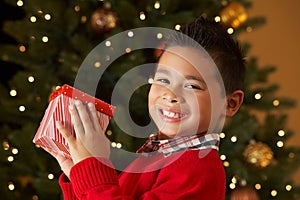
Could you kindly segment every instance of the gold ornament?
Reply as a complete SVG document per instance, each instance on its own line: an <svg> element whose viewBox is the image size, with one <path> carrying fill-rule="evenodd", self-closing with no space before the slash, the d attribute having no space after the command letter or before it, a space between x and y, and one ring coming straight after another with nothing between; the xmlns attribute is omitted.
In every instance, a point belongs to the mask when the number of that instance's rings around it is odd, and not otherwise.
<svg viewBox="0 0 300 200"><path fill-rule="evenodd" d="M240 26L240 25L246 21L248 16L246 10L243 5L237 2L231 2L225 7L221 10L220 15L222 22L227 26L231 26L229 27L236 28Z"/></svg>
<svg viewBox="0 0 300 200"><path fill-rule="evenodd" d="M244 156L247 162L253 166L259 168L264 168L268 166L271 162L273 158L273 153L270 147L265 144L261 142L250 142L250 144L248 145L243 153Z"/></svg>
<svg viewBox="0 0 300 200"><path fill-rule="evenodd" d="M103 33L108 32L117 26L118 18L115 12L111 11L110 9L104 8L99 8L92 14L90 22L91 24L92 29L97 33Z"/></svg>
<svg viewBox="0 0 300 200"><path fill-rule="evenodd" d="M248 186L240 186L242 187L238 187L231 192L230 200L259 200L258 194L257 193L255 189Z"/></svg>

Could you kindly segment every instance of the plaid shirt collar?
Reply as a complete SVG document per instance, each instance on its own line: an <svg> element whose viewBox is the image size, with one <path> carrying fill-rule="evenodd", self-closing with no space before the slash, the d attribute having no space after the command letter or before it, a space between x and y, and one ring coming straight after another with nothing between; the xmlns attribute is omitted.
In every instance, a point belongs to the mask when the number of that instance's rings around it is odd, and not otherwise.
<svg viewBox="0 0 300 200"><path fill-rule="evenodd" d="M148 140L146 142L137 152L138 153L142 153L142 155L148 156L149 154L153 154L162 153L166 157L176 152L182 151L190 149L195 150L212 149L219 150L219 145L220 141L219 134L218 134L210 133L212 134L201 135L197 135L185 136L171 139L163 140L157 140L157 135L150 136Z"/></svg>

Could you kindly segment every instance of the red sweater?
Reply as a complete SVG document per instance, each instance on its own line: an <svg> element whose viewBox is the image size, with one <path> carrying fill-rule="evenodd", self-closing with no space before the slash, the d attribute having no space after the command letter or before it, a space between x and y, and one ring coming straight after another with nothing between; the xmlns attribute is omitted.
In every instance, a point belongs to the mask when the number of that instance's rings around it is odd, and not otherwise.
<svg viewBox="0 0 300 200"><path fill-rule="evenodd" d="M59 182L62 189L65 200L73 200L77 199L88 200L101 200L124 199L128 200L135 199L161 199L165 200L184 199L189 200L193 199L202 200L224 200L225 196L226 180L224 168L216 150L189 150L183 153L176 153L164 159L162 155L148 157L141 157L136 160L123 172L118 176L110 161L106 159L88 158L78 163L71 169L70 176L71 181L70 183L65 175L61 175ZM143 169L144 173L131 173L137 170Z"/></svg>

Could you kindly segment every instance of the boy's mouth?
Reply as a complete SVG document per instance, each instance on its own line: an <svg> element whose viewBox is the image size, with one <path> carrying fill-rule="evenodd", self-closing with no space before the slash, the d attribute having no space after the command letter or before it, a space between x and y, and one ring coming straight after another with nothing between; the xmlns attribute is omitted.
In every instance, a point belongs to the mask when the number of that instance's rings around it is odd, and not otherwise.
<svg viewBox="0 0 300 200"><path fill-rule="evenodd" d="M176 111L163 109L161 109L163 108L159 109L159 112L163 119L167 120L168 121L179 121L183 119L186 115L186 114Z"/></svg>

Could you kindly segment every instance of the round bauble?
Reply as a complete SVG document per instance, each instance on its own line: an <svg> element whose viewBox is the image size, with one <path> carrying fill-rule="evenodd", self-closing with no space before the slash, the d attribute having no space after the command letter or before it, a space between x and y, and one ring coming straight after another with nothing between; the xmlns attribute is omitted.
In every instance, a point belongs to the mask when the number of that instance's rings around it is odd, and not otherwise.
<svg viewBox="0 0 300 200"><path fill-rule="evenodd" d="M246 10L243 5L237 2L231 2L221 10L220 15L222 22L227 26L229 26L233 28L237 28L238 27L246 21L248 16Z"/></svg>
<svg viewBox="0 0 300 200"><path fill-rule="evenodd" d="M247 162L251 165L257 168L264 168L268 166L271 162L273 158L273 152L269 146L261 142L250 142L243 153L244 156Z"/></svg>
<svg viewBox="0 0 300 200"><path fill-rule="evenodd" d="M118 18L115 12L111 11L110 9L100 8L99 8L91 15L91 19L90 21L92 29L97 33L103 33L108 32L115 28L117 26Z"/></svg>

